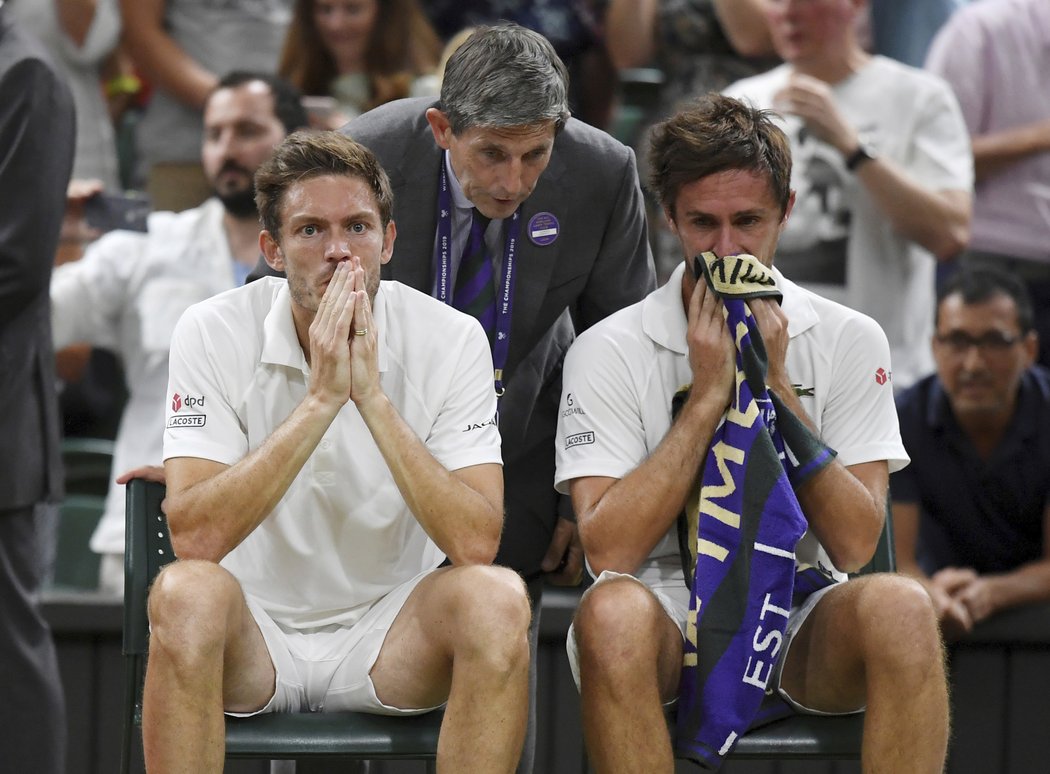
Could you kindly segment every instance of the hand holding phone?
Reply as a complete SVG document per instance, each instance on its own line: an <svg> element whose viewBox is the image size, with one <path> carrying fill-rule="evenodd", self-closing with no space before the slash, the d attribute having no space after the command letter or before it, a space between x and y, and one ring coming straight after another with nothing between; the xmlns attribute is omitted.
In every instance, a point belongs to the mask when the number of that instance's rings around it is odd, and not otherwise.
<svg viewBox="0 0 1050 774"><path fill-rule="evenodd" d="M83 202L84 219L90 227L102 233L117 229L145 232L147 228L147 218L152 209L149 198L141 195L99 193Z"/></svg>

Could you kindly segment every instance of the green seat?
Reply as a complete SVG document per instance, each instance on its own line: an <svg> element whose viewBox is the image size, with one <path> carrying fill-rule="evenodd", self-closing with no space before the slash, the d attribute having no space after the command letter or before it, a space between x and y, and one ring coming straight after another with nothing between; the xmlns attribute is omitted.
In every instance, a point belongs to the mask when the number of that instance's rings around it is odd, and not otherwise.
<svg viewBox="0 0 1050 774"><path fill-rule="evenodd" d="M64 480L67 494L84 494L105 497L114 474L112 468L114 442L108 439L67 437L62 440L61 450L65 474Z"/></svg>
<svg viewBox="0 0 1050 774"><path fill-rule="evenodd" d="M428 771L433 771L442 712L438 711L419 716L394 717L351 712L285 714L267 714L246 718L226 718L226 754L228 758L251 758L276 760L325 759L375 760L384 759L415 759L428 761ZM126 661L124 739L121 772L129 772L135 748L136 727L141 725L142 685L148 648L148 624L146 605L149 585L162 567L174 559L165 517L160 507L165 490L162 484L134 478L127 487L123 653Z"/></svg>
<svg viewBox="0 0 1050 774"><path fill-rule="evenodd" d="M53 577L51 583L54 588L92 590L98 588L100 556L89 549L89 541L104 511L105 499L100 496L81 494L72 494L67 496L60 506Z"/></svg>

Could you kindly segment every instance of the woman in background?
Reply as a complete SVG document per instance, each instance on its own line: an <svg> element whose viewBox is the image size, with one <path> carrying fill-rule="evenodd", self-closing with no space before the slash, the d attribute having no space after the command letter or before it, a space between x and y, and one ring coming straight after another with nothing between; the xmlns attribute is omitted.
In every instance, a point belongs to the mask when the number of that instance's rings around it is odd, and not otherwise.
<svg viewBox="0 0 1050 774"><path fill-rule="evenodd" d="M443 45L416 0L296 0L278 71L309 97L330 97L328 101L312 99L307 106L314 108L311 118L322 128L336 128L355 116L385 102L422 93L414 86L418 80L433 73L438 64Z"/></svg>

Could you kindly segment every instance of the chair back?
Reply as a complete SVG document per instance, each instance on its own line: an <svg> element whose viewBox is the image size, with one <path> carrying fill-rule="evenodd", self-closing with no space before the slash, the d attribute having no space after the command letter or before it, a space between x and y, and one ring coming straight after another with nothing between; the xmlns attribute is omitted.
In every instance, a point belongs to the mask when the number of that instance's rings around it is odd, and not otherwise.
<svg viewBox="0 0 1050 774"><path fill-rule="evenodd" d="M113 477L112 466L114 451L114 441L107 439L83 437L67 437L62 440L61 451L64 469L64 482L67 495L78 494L105 497Z"/></svg>
<svg viewBox="0 0 1050 774"><path fill-rule="evenodd" d="M54 589L72 589L91 591L98 589L100 561L100 556L89 548L89 541L105 509L105 499L101 496L81 494L68 494L59 506L59 521L56 539L54 566L50 587Z"/></svg>
<svg viewBox="0 0 1050 774"><path fill-rule="evenodd" d="M165 495L165 484L133 478L126 486L125 598L124 613L123 652L125 656L146 654L148 650L148 619L146 606L149 586L162 567L175 559L166 519L160 507Z"/></svg>
<svg viewBox="0 0 1050 774"><path fill-rule="evenodd" d="M122 651L125 657L125 705L121 762L121 773L128 774L131 770L131 761L135 748L135 729L141 724L142 710L142 691L149 636L147 601L149 586L162 567L175 559L167 524L161 505L165 495L165 484L134 478L126 485L124 619Z"/></svg>

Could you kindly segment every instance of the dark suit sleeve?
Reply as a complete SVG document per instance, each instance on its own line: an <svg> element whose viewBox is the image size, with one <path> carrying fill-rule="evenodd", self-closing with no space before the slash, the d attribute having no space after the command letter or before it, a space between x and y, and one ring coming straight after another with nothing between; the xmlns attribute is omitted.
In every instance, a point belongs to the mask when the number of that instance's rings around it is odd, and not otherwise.
<svg viewBox="0 0 1050 774"><path fill-rule="evenodd" d="M54 137L72 136L72 110L67 89L41 60L28 58L7 69L0 77L0 330L18 316L47 290L64 209L72 155Z"/></svg>
<svg viewBox="0 0 1050 774"><path fill-rule="evenodd" d="M602 241L585 290L578 302L573 318L579 332L612 313L639 301L656 287L655 269L648 234L644 201L638 178L633 151L621 145L620 167L622 172L619 189L613 204L609 211Z"/></svg>

